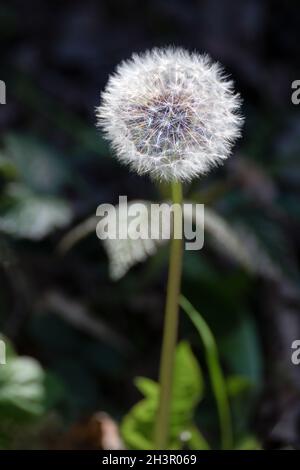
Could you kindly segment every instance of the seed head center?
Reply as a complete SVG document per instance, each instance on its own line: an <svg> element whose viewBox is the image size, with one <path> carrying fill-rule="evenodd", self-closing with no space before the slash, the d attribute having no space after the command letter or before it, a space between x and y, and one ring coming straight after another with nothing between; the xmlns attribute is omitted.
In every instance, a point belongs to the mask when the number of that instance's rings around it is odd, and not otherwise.
<svg viewBox="0 0 300 470"><path fill-rule="evenodd" d="M189 98L183 95L178 95L166 94L154 97L146 103L132 105L130 111L129 117L127 124L131 136L137 148L142 154L153 155L167 155L175 150L184 144L191 143L193 132L194 113Z"/></svg>

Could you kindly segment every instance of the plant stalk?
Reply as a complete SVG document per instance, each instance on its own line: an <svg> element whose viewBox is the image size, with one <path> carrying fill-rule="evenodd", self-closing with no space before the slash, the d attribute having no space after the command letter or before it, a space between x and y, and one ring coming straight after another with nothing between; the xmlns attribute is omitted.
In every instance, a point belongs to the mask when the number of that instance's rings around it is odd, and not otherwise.
<svg viewBox="0 0 300 470"><path fill-rule="evenodd" d="M232 427L230 406L227 391L226 383L219 360L219 356L216 342L210 328L204 319L200 314L184 296L180 296L180 304L182 308L196 327L203 342L205 349L206 360L209 372L213 392L216 400L220 424L222 448L225 450L232 449L233 443Z"/></svg>
<svg viewBox="0 0 300 470"><path fill-rule="evenodd" d="M179 306L179 302L181 279L183 250L182 235L182 187L180 182L174 181L172 184L172 200L173 206L172 231L172 236L170 252L168 280L163 337L159 377L160 391L159 402L155 426L154 443L156 449L163 450L167 448L169 436L170 419L174 362L178 328Z"/></svg>

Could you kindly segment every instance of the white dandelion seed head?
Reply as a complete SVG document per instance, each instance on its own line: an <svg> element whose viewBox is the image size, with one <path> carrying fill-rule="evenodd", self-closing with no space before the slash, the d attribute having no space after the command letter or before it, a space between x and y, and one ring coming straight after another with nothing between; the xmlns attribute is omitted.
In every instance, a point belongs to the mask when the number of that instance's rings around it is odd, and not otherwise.
<svg viewBox="0 0 300 470"><path fill-rule="evenodd" d="M167 48L152 50L140 55L134 54L130 60L122 62L110 78L101 98L101 103L97 110L98 125L103 129L106 137L112 144L118 158L140 174L148 173L153 177L162 180L190 180L194 177L205 173L212 167L220 163L229 156L234 142L239 137L243 119L238 113L241 98L233 92L233 82L226 77L221 67L207 56L188 52L182 49Z"/></svg>

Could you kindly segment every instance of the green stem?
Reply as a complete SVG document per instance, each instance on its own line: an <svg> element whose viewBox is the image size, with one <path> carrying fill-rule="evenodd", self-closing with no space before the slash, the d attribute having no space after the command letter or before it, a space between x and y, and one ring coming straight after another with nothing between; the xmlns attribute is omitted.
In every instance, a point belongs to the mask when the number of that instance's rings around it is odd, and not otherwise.
<svg viewBox="0 0 300 470"><path fill-rule="evenodd" d="M184 296L180 296L180 305L193 323L198 331L203 342L205 349L206 360L208 368L213 391L216 399L220 423L222 447L224 449L231 449L233 444L232 427L230 409L227 393L226 384L219 361L217 346L213 335L209 327L202 316L199 313Z"/></svg>
<svg viewBox="0 0 300 470"><path fill-rule="evenodd" d="M179 305L179 301L181 278L183 249L182 244L182 187L180 182L172 182L172 201L174 205L173 220L172 226L173 230L171 243L169 267L166 304L162 349L161 356L159 380L160 384L160 393L158 409L156 420L154 440L155 448L163 450L167 448L168 443L170 418L172 387L174 360L177 338Z"/></svg>

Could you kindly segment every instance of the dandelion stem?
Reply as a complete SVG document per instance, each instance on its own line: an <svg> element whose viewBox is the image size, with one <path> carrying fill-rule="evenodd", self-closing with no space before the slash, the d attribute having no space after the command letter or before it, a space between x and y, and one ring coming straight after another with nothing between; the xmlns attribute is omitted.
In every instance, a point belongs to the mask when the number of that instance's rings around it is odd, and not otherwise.
<svg viewBox="0 0 300 470"><path fill-rule="evenodd" d="M171 404L174 361L177 337L180 287L181 282L182 260L183 249L182 244L182 187L180 182L174 181L172 184L172 199L174 211L173 212L172 236L170 254L165 314L163 338L160 367L159 382L160 380L160 396L155 428L154 443L156 449L165 450L168 444Z"/></svg>
<svg viewBox="0 0 300 470"><path fill-rule="evenodd" d="M195 326L199 333L204 345L207 364L213 391L216 399L220 423L222 447L222 449L231 449L233 444L232 428L230 407L227 392L226 383L219 360L219 356L216 342L212 333L208 325L204 319L200 314L184 296L180 296L180 303L181 306Z"/></svg>

